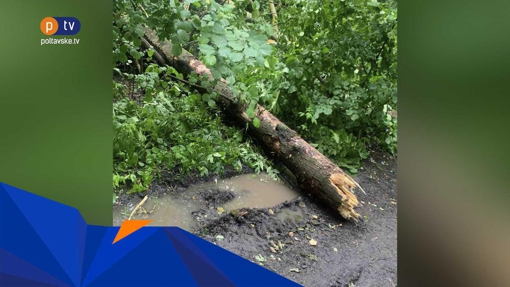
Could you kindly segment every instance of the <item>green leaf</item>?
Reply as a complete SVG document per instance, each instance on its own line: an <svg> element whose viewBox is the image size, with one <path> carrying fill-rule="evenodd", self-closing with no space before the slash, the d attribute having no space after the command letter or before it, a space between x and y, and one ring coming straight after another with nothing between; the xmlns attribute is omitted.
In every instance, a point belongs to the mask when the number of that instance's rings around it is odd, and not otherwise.
<svg viewBox="0 0 510 287"><path fill-rule="evenodd" d="M267 44L264 44L259 47L259 51L261 54L266 56L271 54L273 50L273 47L272 46Z"/></svg>
<svg viewBox="0 0 510 287"><path fill-rule="evenodd" d="M189 41L189 34L185 31L186 30L181 29L177 30L177 33L179 37L181 43L185 43Z"/></svg>
<svg viewBox="0 0 510 287"><path fill-rule="evenodd" d="M193 24L187 21L179 21L178 23L177 21L176 27L177 29L181 29L187 31L187 32L191 32L193 29Z"/></svg>
<svg viewBox="0 0 510 287"><path fill-rule="evenodd" d="M130 54L133 58L138 59L142 58L141 57L141 53L137 51L137 50L133 48L133 49L130 50Z"/></svg>
<svg viewBox="0 0 510 287"><path fill-rule="evenodd" d="M258 54L256 50L250 47L248 47L244 50L244 54L248 57L255 57L259 56L256 54Z"/></svg>
<svg viewBox="0 0 510 287"><path fill-rule="evenodd" d="M197 16L199 15L194 15L192 16L191 17L191 23L194 27L198 29L199 28L201 27L201 22L199 17Z"/></svg>
<svg viewBox="0 0 510 287"><path fill-rule="evenodd" d="M211 68L210 70L212 75L214 79L218 80L221 79L222 76L220 71L217 69L213 69Z"/></svg>
<svg viewBox="0 0 510 287"><path fill-rule="evenodd" d="M241 53L233 52L235 53L231 53L229 57L230 58L232 62L238 62L242 60L243 58L243 54Z"/></svg>
<svg viewBox="0 0 510 287"><path fill-rule="evenodd" d="M374 7L378 7L379 4L377 0L372 0L368 2L368 5Z"/></svg>
<svg viewBox="0 0 510 287"><path fill-rule="evenodd" d="M201 44L208 44L210 40L209 38L202 36L198 39L198 43Z"/></svg>
<svg viewBox="0 0 510 287"><path fill-rule="evenodd" d="M255 128L259 128L260 126L260 121L259 119L255 117L253 120L253 124Z"/></svg>
<svg viewBox="0 0 510 287"><path fill-rule="evenodd" d="M180 38L178 35L174 35L171 39L172 45L172 55L175 56L180 56L180 55L182 52L182 50Z"/></svg>
<svg viewBox="0 0 510 287"><path fill-rule="evenodd" d="M225 46L226 47L220 47L218 50L218 54L222 57L229 57L229 55L230 55L232 51L229 49L231 48L229 48Z"/></svg>
<svg viewBox="0 0 510 287"><path fill-rule="evenodd" d="M218 35L213 35L212 34L211 39L216 46L220 48L220 47L224 47L227 46L227 41L224 36Z"/></svg>
<svg viewBox="0 0 510 287"><path fill-rule="evenodd" d="M182 52L182 46L181 48L180 44L174 45L176 44L172 45L172 55L178 57L176 56L180 56Z"/></svg>
<svg viewBox="0 0 510 287"><path fill-rule="evenodd" d="M204 60L204 64L207 66L214 66L216 64L217 60L215 56L213 55L205 55L203 59Z"/></svg>
<svg viewBox="0 0 510 287"><path fill-rule="evenodd" d="M135 47L139 47L141 46L141 42L140 38L137 38L133 39L133 44Z"/></svg>
<svg viewBox="0 0 510 287"><path fill-rule="evenodd" d="M190 17L191 15L190 11L188 10L181 10L180 12L181 18L185 19Z"/></svg>
<svg viewBox="0 0 510 287"><path fill-rule="evenodd" d="M250 103L250 104L247 110L246 109L246 114L247 114L249 118L254 118L255 114L255 109L257 102L253 100Z"/></svg>
<svg viewBox="0 0 510 287"><path fill-rule="evenodd" d="M212 29L214 33L219 34L224 34L224 26L223 28L222 24L218 23L214 23L213 29Z"/></svg>
<svg viewBox="0 0 510 287"><path fill-rule="evenodd" d="M236 41L229 41L228 44L233 50L238 51L242 51L244 48L244 46L240 43Z"/></svg>
<svg viewBox="0 0 510 287"><path fill-rule="evenodd" d="M248 92L251 96L252 97L254 98L258 96L259 91L257 87L253 85L248 89Z"/></svg>
<svg viewBox="0 0 510 287"><path fill-rule="evenodd" d="M199 47L200 50L203 54L208 55L212 55L216 53L216 49L213 47L207 44L200 44Z"/></svg>

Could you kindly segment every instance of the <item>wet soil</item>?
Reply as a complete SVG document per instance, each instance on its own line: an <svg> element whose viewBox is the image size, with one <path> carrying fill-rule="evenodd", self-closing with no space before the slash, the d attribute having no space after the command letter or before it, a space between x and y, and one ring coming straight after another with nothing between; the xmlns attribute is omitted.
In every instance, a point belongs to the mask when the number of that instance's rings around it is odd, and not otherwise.
<svg viewBox="0 0 510 287"><path fill-rule="evenodd" d="M186 190L191 184L218 181L220 177L212 176L207 178L191 177L176 179L175 175L169 174L153 184L148 192L150 197L165 196L169 195L194 204L196 208L190 213L195 221L189 231L230 251L305 286L397 286L397 223L396 158L375 150L371 158L367 159L355 178L365 191L367 195L357 192L358 199L364 204L356 210L364 217L364 221L356 222L346 221L310 195L302 193L300 197L269 208L245 208L223 211L223 207L235 198L235 194L226 190L210 188ZM122 195L116 208L123 206L136 205L140 198ZM233 171L227 171L224 178L239 174ZM251 173L250 169L245 168L242 173ZM150 215L140 213L141 217Z"/></svg>

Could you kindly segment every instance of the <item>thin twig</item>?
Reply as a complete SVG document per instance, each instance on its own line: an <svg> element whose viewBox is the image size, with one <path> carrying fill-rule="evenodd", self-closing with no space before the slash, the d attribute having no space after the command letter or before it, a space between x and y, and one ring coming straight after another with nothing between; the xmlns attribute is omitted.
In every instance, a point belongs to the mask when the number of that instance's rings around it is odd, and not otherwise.
<svg viewBox="0 0 510 287"><path fill-rule="evenodd" d="M277 21L277 14L275 6L273 0L269 0L269 5L271 13L272 19L272 25L274 26L275 30L278 30Z"/></svg>
<svg viewBox="0 0 510 287"><path fill-rule="evenodd" d="M148 14L141 4L139 4L140 7L145 14L148 19L149 17L149 15Z"/></svg>
<svg viewBox="0 0 510 287"><path fill-rule="evenodd" d="M135 208L130 215L128 219L129 220L131 220L132 217L135 213L145 202L146 200L147 202L148 196L147 194L143 199Z"/></svg>

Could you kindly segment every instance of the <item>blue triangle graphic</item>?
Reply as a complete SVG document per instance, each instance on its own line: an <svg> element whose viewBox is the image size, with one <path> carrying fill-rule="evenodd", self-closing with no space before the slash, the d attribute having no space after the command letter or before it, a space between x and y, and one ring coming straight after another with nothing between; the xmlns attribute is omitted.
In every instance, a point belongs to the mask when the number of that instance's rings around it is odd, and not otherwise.
<svg viewBox="0 0 510 287"><path fill-rule="evenodd" d="M5 188L13 200L18 206L34 229L72 280L75 285L79 285L80 273L79 268L80 262L79 253L77 249L78 236L81 233L80 228L86 228L86 226L76 224L81 215L77 209L13 187ZM44 206L44 210L42 211L34 206Z"/></svg>
<svg viewBox="0 0 510 287"><path fill-rule="evenodd" d="M3 249L0 249L0 273L13 276L15 276L10 279L16 279L16 277L22 277L26 279L54 286L67 286L69 285L59 280L38 268L24 261L18 257ZM0 286L8 286L10 285L4 284L0 284Z"/></svg>
<svg viewBox="0 0 510 287"><path fill-rule="evenodd" d="M72 281L48 248L44 243L28 221L17 205L12 199L7 191L8 190L14 193L26 193L26 192L4 184L0 182L0 218L3 218L0 222L0 248L7 250L12 254L50 274L55 277L69 284L73 284ZM36 205L31 207L36 209L40 207ZM16 236L4 236L4 234L14 235Z"/></svg>

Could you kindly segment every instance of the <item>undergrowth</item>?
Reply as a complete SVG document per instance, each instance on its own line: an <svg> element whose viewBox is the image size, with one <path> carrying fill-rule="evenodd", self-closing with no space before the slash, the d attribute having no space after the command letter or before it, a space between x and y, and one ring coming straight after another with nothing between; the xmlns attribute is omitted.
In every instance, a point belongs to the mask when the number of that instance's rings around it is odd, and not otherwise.
<svg viewBox="0 0 510 287"><path fill-rule="evenodd" d="M264 171L275 177L277 172L252 143L243 137L243 131L223 124L217 108L214 104L209 105L203 100L203 96L191 90L185 85L165 79L165 75L181 76L171 68L160 67L152 63L142 75L121 74L126 81L115 82L115 100L113 107L114 145L114 188L128 183L132 186L129 192L138 192L146 190L154 178L164 170L177 171L181 174L197 173L201 176L212 174L222 174L227 165L241 172L243 165L251 167L257 172Z"/></svg>

